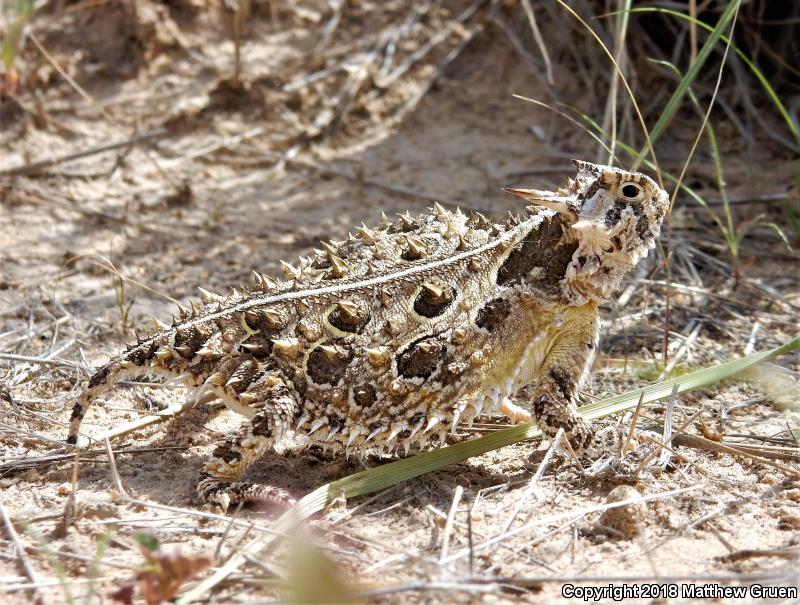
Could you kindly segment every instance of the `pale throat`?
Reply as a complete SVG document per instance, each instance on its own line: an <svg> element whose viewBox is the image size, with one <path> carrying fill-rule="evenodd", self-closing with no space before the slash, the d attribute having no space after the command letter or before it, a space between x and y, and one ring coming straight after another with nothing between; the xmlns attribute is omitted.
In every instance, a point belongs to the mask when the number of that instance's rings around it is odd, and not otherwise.
<svg viewBox="0 0 800 605"><path fill-rule="evenodd" d="M610 252L608 250L610 243L606 232L593 230L583 233L564 278L564 285L573 298L573 305L585 302L600 302L610 299L613 293L618 287L626 273L634 267L638 258L634 260L630 254L615 248Z"/></svg>

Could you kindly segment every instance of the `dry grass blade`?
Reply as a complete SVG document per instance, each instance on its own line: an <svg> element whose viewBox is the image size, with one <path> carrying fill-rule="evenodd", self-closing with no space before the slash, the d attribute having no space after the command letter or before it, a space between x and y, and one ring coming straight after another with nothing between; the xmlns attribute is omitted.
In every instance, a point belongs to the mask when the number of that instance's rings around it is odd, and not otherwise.
<svg viewBox="0 0 800 605"><path fill-rule="evenodd" d="M543 39L532 8L529 0L523 0L522 4L527 18L531 28L532 34L542 56L545 66L547 82L551 85L554 85L552 65L547 48L547 46Z"/></svg>
<svg viewBox="0 0 800 605"><path fill-rule="evenodd" d="M37 49L47 61L69 84L87 103L93 107L105 118L110 122L114 122L114 118L79 84L75 80L44 47L33 33L29 32L28 37Z"/></svg>
<svg viewBox="0 0 800 605"><path fill-rule="evenodd" d="M800 463L800 453L796 448L792 449L781 448L779 452L760 447L738 445L734 447L696 435L680 434L671 439L674 444L717 453L725 453L735 456L744 457L772 467L790 476L800 478L800 472L786 465L773 462L771 459L778 458Z"/></svg>
<svg viewBox="0 0 800 605"><path fill-rule="evenodd" d="M39 589L40 582L37 575L30 564L26 555L24 547L20 540L12 521L8 515L1 499L0 501L0 515L10 542L14 545L20 565L31 583L29 590L33 598L33 602L39 605L43 605L44 601Z"/></svg>
<svg viewBox="0 0 800 605"><path fill-rule="evenodd" d="M275 522L273 529L277 532L284 532L321 510L339 496L352 497L367 494L439 469L451 464L515 443L540 437L540 430L531 424L523 424L459 444L431 451L354 474L322 486L307 495ZM581 411L587 419L598 418L634 408L641 399L645 404L668 396L674 391L681 392L713 384L764 361L800 348L800 335L780 347L710 367L584 406ZM273 541L273 535L263 535L254 539L231 557L227 563L180 597L177 602L182 605L205 597L210 590L246 561L248 556L254 556Z"/></svg>
<svg viewBox="0 0 800 605"><path fill-rule="evenodd" d="M608 153L608 163L612 163L618 134L617 116L618 112L618 95L620 72L614 71L611 75L611 83L606 104L603 126L604 131L610 131L610 138L609 145L611 149ZM622 7L620 15L617 19L614 38L614 58L622 71L627 67L627 54L625 48L625 41L629 21L628 16L631 0L619 0Z"/></svg>
<svg viewBox="0 0 800 605"><path fill-rule="evenodd" d="M648 130L642 114L640 110L634 94L620 66L615 59L613 54L607 47L596 33L577 13L562 0L558 0L559 4L569 12L588 31L601 47L613 65L630 99L646 141L646 145L642 154L649 152L652 158L660 184L660 173L653 143L656 137L652 136ZM634 171L638 165L638 160L633 167Z"/></svg>
<svg viewBox="0 0 800 605"><path fill-rule="evenodd" d="M94 146L84 150L35 161L18 166L0 170L0 176L27 175L34 174L44 169L60 164L102 153L132 146L137 143L165 136L168 131L164 128L158 128L153 130L138 134L126 139Z"/></svg>
<svg viewBox="0 0 800 605"><path fill-rule="evenodd" d="M461 485L458 485L454 491L454 493L450 508L446 520L440 557L440 562L446 559L448 555L450 539L453 528L453 523L464 489Z"/></svg>
<svg viewBox="0 0 800 605"><path fill-rule="evenodd" d="M514 94L515 98L543 107L555 113L570 122L577 127L582 130L593 139L607 152L612 162L618 162L617 158L613 153L611 149L600 136L568 114L548 104L541 101L520 95ZM602 129L596 124L589 122L598 131L602 133Z"/></svg>

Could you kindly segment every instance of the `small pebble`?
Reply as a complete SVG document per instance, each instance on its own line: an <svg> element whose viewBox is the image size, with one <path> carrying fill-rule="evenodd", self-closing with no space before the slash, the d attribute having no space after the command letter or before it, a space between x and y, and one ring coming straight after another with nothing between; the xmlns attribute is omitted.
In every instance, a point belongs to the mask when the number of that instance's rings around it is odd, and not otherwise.
<svg viewBox="0 0 800 605"><path fill-rule="evenodd" d="M760 482L767 485L775 485L781 482L782 478L772 473L766 473L760 478Z"/></svg>
<svg viewBox="0 0 800 605"><path fill-rule="evenodd" d="M110 503L92 503L80 508L81 516L88 519L106 519L118 517L119 513L118 507Z"/></svg>
<svg viewBox="0 0 800 605"><path fill-rule="evenodd" d="M599 524L611 528L627 539L637 536L644 530L644 523L646 508L644 502L638 502L608 509L602 514ZM640 493L633 487L625 485L620 485L611 490L606 499L606 505L642 497Z"/></svg>
<svg viewBox="0 0 800 605"><path fill-rule="evenodd" d="M787 530L800 528L800 515L793 513L789 512L781 515L778 520L778 525L779 529Z"/></svg>

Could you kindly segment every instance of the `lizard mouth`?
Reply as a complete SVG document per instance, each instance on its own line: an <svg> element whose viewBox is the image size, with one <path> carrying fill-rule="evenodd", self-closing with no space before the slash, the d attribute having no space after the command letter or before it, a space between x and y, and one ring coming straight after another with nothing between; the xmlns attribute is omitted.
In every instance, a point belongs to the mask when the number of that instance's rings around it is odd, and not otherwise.
<svg viewBox="0 0 800 605"><path fill-rule="evenodd" d="M504 191L521 198L536 205L551 209L559 213L574 219L576 215L576 210L574 201L571 196L566 196L560 193L545 190L529 189L503 188Z"/></svg>
<svg viewBox="0 0 800 605"><path fill-rule="evenodd" d="M582 218L571 226L574 230L578 232L580 238L584 241L595 247L606 248L610 243L609 229L601 222L590 219Z"/></svg>

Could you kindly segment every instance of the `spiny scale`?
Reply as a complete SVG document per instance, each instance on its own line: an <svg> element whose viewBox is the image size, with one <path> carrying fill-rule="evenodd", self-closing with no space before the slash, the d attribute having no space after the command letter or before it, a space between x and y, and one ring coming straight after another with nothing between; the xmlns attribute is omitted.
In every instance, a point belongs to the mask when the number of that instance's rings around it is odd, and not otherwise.
<svg viewBox="0 0 800 605"><path fill-rule="evenodd" d="M444 438L445 431L497 407L514 421L531 417L509 401L519 387L538 379L533 405L538 422L550 435L563 426L575 448L585 449L592 433L575 411L574 399L596 339L596 307L653 243L668 203L665 193L646 176L578 162L578 177L558 193L511 190L542 206L530 206L526 216L510 215L498 224L475 212L468 215L436 205L430 213L415 217L404 213L391 223L385 216L378 228L361 227L344 241L321 244L323 249L295 264L281 263L286 280L278 281L254 271L254 287L222 296L200 288L201 304L182 310L180 319L146 338L97 371L73 410L68 441L75 444L80 423L92 401L121 379L138 374L183 375L191 388L210 390L246 419L238 433L218 446L197 487L202 499L222 504L268 498L271 488L236 482L243 471L291 428L311 441L358 453L366 448L397 448ZM625 199L634 186L641 199Z"/></svg>

